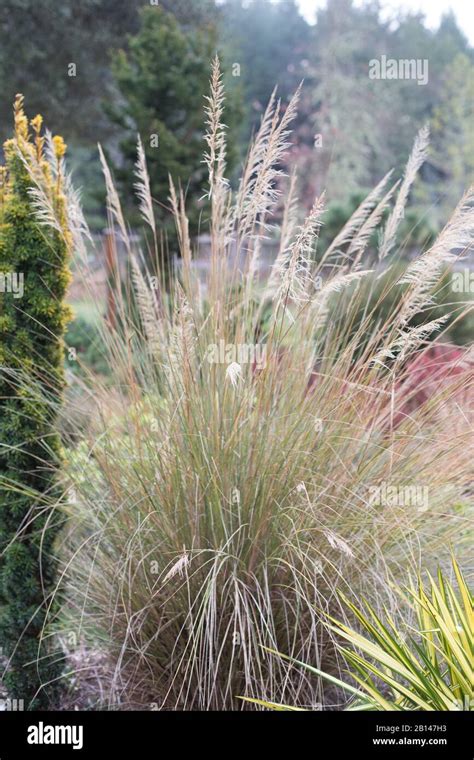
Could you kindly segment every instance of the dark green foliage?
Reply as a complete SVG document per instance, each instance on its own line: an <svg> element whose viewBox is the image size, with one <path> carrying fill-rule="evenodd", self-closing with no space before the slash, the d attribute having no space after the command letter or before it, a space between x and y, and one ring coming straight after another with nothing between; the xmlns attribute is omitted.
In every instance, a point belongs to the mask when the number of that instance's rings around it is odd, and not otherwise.
<svg viewBox="0 0 474 760"><path fill-rule="evenodd" d="M42 157L41 121L35 120L35 142L28 138L28 124L22 109L22 99L17 97L15 114L15 138L5 143L5 162L0 213L0 272L12 271L24 276L24 292L18 299L10 292L0 293L0 645L9 663L2 680L12 698L21 699L32 709L46 708L55 702L61 667L60 658L43 639L45 616L55 585L54 541L61 523L59 511L53 507L60 495L57 479L57 466L61 457L60 439L54 432L55 411L63 390L63 336L68 313L64 298L69 279L68 265L69 247L62 187L61 160L65 147L60 138L55 138L57 167L51 167ZM38 223L34 214L29 190L33 184L24 162L36 173L51 202L56 218L65 228L61 233Z"/></svg>
<svg viewBox="0 0 474 760"><path fill-rule="evenodd" d="M226 91L234 93L242 101L243 115L239 122L239 130L235 137L239 143L239 154L245 151L251 134L257 129L263 112L276 85L283 103L287 103L303 79L306 81L298 116L294 124L295 129L308 121L304 103L309 85L307 65L312 52L310 48L311 27L302 17L294 0L276 3L265 0L256 0L243 4L241 0L229 0L221 6L219 19L219 40L222 44Z"/></svg>
<svg viewBox="0 0 474 760"><path fill-rule="evenodd" d="M74 370L83 366L95 372L102 374L108 374L109 371L104 343L98 326L82 317L77 317L68 328L66 338L68 348L75 348L80 365L73 362L69 363L70 368Z"/></svg>
<svg viewBox="0 0 474 760"><path fill-rule="evenodd" d="M400 228L398 236L400 243L400 254L409 254L427 248L435 240L436 230L431 224L427 215L420 212L415 208L408 208L403 219L400 223ZM359 206L365 199L369 193L369 188L357 191L351 194L347 201L334 201L329 203L324 218L324 222L319 237L318 249L321 256L327 247L341 230ZM378 242L378 232L376 231L371 238L370 247L372 251L376 250ZM388 209L383 217L388 218Z"/></svg>
<svg viewBox="0 0 474 760"><path fill-rule="evenodd" d="M168 12L172 13L182 26L191 30L194 26L214 25L216 17L220 10L216 7L215 0L160 0L156 4Z"/></svg>
<svg viewBox="0 0 474 760"><path fill-rule="evenodd" d="M133 166L136 160L137 132L141 135L146 154L152 194L159 204L167 204L170 174L176 182L181 181L191 197L201 196L204 168L202 162L204 119L204 94L208 89L210 63L214 50L215 37L206 30L195 30L191 33L184 31L173 16L158 8L145 8L141 15L142 24L139 33L129 41L128 52L121 50L114 58L113 70L124 104L122 109L114 114L115 120L123 127L126 137L121 144L126 169L116 174L124 183L126 191L130 192L133 185ZM170 217L158 204L157 211L160 220L170 222Z"/></svg>
<svg viewBox="0 0 474 760"><path fill-rule="evenodd" d="M362 323L368 320L364 333L367 341L389 319L401 302L406 286L398 284L406 268L407 263L388 268L385 273L378 272L365 276L359 284L346 289L343 293L334 295L331 305L331 321L336 331L343 326L351 325L350 333L353 337L360 332ZM443 327L443 340L460 346L469 345L472 341L474 321L474 300L468 295L453 292L450 272L446 271L433 293L433 305L414 315L409 324L410 327L417 327L448 315L450 316ZM362 340L356 350L357 357L366 348L366 341ZM354 287L363 293L363 298L353 299ZM431 341L439 337L439 332L435 331L430 336Z"/></svg>
<svg viewBox="0 0 474 760"><path fill-rule="evenodd" d="M310 27L300 14L294 0L273 4L263 0L253 0L245 5L239 0L230 0L222 7L221 22L221 33L226 45L229 59L241 65L241 77L248 105L259 112L265 107L276 84L279 88L279 94L285 99L292 94L305 75L304 58L309 54Z"/></svg>
<svg viewBox="0 0 474 760"><path fill-rule="evenodd" d="M59 3L54 0L2 0L0 7L0 82L2 91L1 130L9 125L9 105L18 91L23 93L32 110L43 114L47 123L54 123L61 132L67 128L68 135L76 139L96 142L103 138L108 126L102 111L102 101L109 93L108 86L111 82L109 58L110 49L124 44L127 33L133 33L138 27L138 11L148 0L63 0ZM70 76L69 66L73 62L76 67L76 76Z"/></svg>

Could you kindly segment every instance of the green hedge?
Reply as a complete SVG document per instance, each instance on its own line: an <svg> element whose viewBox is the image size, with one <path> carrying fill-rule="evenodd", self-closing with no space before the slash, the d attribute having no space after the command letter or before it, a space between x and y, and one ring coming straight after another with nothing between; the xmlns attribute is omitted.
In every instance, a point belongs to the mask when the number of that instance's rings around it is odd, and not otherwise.
<svg viewBox="0 0 474 760"><path fill-rule="evenodd" d="M6 672L0 675L11 698L22 699L31 710L48 707L57 697L57 680L61 673L61 659L47 639L43 642L45 617L55 585L54 543L61 521L56 505L60 494L56 473L61 454L60 438L54 431L55 413L63 391L64 330L70 314L63 301L70 278L68 265L70 238L67 225L62 162L66 147L60 137L53 137L49 159L44 156L44 139L41 135L41 116L29 123L23 111L22 97L18 95L15 104L15 135L4 145L5 165L3 170L0 212L0 272L14 272L23 278L23 294L1 293L0 318L0 645L8 661ZM49 205L55 223L40 223L31 192L34 187L43 194L43 205Z"/></svg>

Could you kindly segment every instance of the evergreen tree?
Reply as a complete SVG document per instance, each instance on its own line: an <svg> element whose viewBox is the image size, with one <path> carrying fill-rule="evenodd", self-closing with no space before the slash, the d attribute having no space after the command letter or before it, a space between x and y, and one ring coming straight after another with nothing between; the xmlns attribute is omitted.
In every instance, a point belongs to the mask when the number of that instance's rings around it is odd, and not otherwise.
<svg viewBox="0 0 474 760"><path fill-rule="evenodd" d="M435 184L437 192L441 197L441 223L452 210L463 193L474 181L474 63L467 55L460 53L446 68L440 93L440 102L435 110L432 122L433 146L431 162L438 172L438 180Z"/></svg>
<svg viewBox="0 0 474 760"><path fill-rule="evenodd" d="M352 0L329 0L326 8L319 11L317 24L314 31L314 45L316 57L313 71L315 82L313 93L313 108L309 118L313 120L316 139L311 170L316 194L326 189L329 199L344 203L362 187L372 186L371 166L381 153L387 161L386 149L379 124L383 108L378 111L373 104L377 102L381 105L387 101L387 89L378 82L374 83L368 78L368 61L376 55L378 46L382 48L386 30L379 20L377 7L365 6L361 8L355 7Z"/></svg>
<svg viewBox="0 0 474 760"><path fill-rule="evenodd" d="M228 66L236 63L240 67L238 79L230 78L229 84L240 83L245 96L246 112L246 122L242 131L242 141L246 145L252 128L258 125L263 110L266 106L274 87L278 84L278 94L284 101L291 96L307 73L306 66L310 51L310 26L301 16L295 0L273 3L268 0L253 0L245 4L240 0L229 0L223 5L219 20L219 30L225 52L225 60Z"/></svg>
<svg viewBox="0 0 474 760"><path fill-rule="evenodd" d="M144 8L141 14L141 27L138 33L129 40L128 49L119 51L114 58L113 69L122 100L121 106L111 112L112 119L123 129L126 136L120 143L124 164L117 171L117 177L129 194L133 186L133 169L136 158L137 132L141 135L147 159L152 195L157 202L157 214L161 228L165 227L172 238L174 228L170 216L163 207L167 205L169 193L169 175L177 182L182 182L187 195L196 199L203 195L204 166L202 162L203 146L205 93L208 89L211 61L214 55L216 42L214 30L207 25L189 31L170 13L159 7ZM198 228L198 216L191 217L192 233L196 233Z"/></svg>
<svg viewBox="0 0 474 760"><path fill-rule="evenodd" d="M3 284L0 305L0 645L8 663L2 678L11 698L22 699L32 709L45 708L55 701L61 664L45 637L44 625L55 582L54 542L62 521L58 507L57 467L61 456L60 440L53 428L57 406L62 393L64 356L63 337L69 312L64 299L70 276L68 266L70 246L64 191L63 158L66 147L61 137L53 137L45 158L40 115L29 123L23 111L22 96L17 96L15 107L15 135L4 146L5 157L0 200L0 270ZM42 208L42 220L35 206L39 201Z"/></svg>
<svg viewBox="0 0 474 760"><path fill-rule="evenodd" d="M216 7L215 0L160 0L154 5L158 5L163 9L173 14L183 28L192 29L196 26L200 27L205 26L214 26L216 17L220 10Z"/></svg>
<svg viewBox="0 0 474 760"><path fill-rule="evenodd" d="M7 135L2 133L9 121L8 107L17 92L22 92L33 111L43 113L46 123L54 123L59 131L67 128L70 139L96 143L99 138L103 141L110 130L110 125L104 116L102 104L104 99L111 95L110 50L125 44L127 34L136 33L139 23L138 8L150 3L144 0L62 0L2 0L0 7L0 81L2 96L0 107L0 138Z"/></svg>

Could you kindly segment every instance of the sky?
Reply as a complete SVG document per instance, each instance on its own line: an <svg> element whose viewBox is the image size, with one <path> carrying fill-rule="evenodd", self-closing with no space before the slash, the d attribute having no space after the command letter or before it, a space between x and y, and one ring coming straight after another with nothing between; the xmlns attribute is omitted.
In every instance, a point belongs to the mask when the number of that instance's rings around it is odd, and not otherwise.
<svg viewBox="0 0 474 760"><path fill-rule="evenodd" d="M472 44L474 44L474 0L382 0L382 6L385 14L390 15L390 11L421 11L425 13L428 27L436 28L442 15L452 9L462 30ZM297 0L302 13L310 22L314 21L316 10L326 5L325 0Z"/></svg>

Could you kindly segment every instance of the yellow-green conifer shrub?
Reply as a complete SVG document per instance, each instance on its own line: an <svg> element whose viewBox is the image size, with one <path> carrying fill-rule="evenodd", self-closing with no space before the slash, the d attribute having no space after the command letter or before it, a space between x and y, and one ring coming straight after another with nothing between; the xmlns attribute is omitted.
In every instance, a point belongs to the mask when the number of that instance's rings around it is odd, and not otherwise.
<svg viewBox="0 0 474 760"><path fill-rule="evenodd" d="M63 158L67 146L59 136L48 140L42 134L42 117L37 115L29 124L23 109L23 97L18 95L14 105L15 135L4 144L5 165L2 170L0 205L0 564L0 645L4 658L5 669L0 676L11 698L24 700L25 707L40 709L53 703L62 663L45 633L44 623L55 581L54 541L60 526L60 515L53 506L58 496L57 469L61 454L60 438L54 431L54 412L63 390L64 332L70 315L64 301L70 277L68 261L71 246L67 220Z"/></svg>

